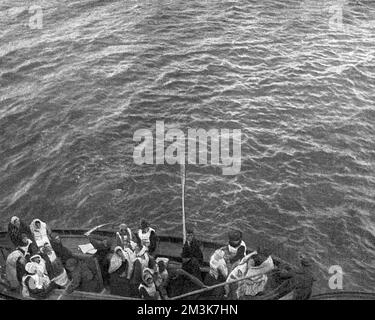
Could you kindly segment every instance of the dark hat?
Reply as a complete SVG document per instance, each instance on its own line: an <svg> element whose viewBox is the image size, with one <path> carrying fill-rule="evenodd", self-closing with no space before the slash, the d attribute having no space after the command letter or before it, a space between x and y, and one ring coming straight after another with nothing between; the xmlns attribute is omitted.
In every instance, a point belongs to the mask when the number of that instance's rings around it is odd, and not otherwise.
<svg viewBox="0 0 375 320"><path fill-rule="evenodd" d="M242 233L240 231L236 230L233 230L228 233L228 238L230 242L237 242L241 240L242 240Z"/></svg>
<svg viewBox="0 0 375 320"><path fill-rule="evenodd" d="M142 219L140 225L141 229L145 229L145 228L149 227L149 224L146 220Z"/></svg>
<svg viewBox="0 0 375 320"><path fill-rule="evenodd" d="M186 234L194 234L194 229L190 227L187 227L186 230Z"/></svg>

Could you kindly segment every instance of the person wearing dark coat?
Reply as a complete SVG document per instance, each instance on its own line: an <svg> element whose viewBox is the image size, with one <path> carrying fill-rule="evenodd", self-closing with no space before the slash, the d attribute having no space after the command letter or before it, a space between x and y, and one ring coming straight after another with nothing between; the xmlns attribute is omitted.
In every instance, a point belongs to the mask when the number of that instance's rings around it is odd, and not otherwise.
<svg viewBox="0 0 375 320"><path fill-rule="evenodd" d="M11 218L11 220L8 225L8 234L11 241L14 245L15 247L22 246L24 245L22 237L22 234L26 234L29 239L33 242L35 243L34 238L29 226L26 223L16 216L15 216Z"/></svg>
<svg viewBox="0 0 375 320"><path fill-rule="evenodd" d="M78 261L77 259L71 258L66 262L66 268L69 273L71 278L71 282L66 289L67 293L71 293L75 290L87 292L100 292L100 284L97 277L90 269L87 264L83 261Z"/></svg>
<svg viewBox="0 0 375 320"><path fill-rule="evenodd" d="M50 242L53 250L60 259L64 266L65 266L67 261L71 258L73 258L73 253L67 248L63 245L60 238L58 234L54 233L52 233Z"/></svg>
<svg viewBox="0 0 375 320"><path fill-rule="evenodd" d="M202 280L201 275L200 267L203 262L203 254L200 247L200 243L196 238L195 240L194 231L188 228L187 233L187 237L186 241L183 246L181 257L182 257L182 269L191 274L200 280Z"/></svg>
<svg viewBox="0 0 375 320"><path fill-rule="evenodd" d="M109 283L110 291L111 294L116 295L122 296L129 297L131 296L131 292L130 281L126 276L129 266L128 262L125 260L118 269L110 273Z"/></svg>
<svg viewBox="0 0 375 320"><path fill-rule="evenodd" d="M110 283L110 278L108 270L109 268L110 262L109 257L110 259L113 243L112 239L111 239L97 235L90 234L88 237L90 242L97 251L94 255L93 257L96 258L99 264L102 276L104 286L108 286Z"/></svg>
<svg viewBox="0 0 375 320"><path fill-rule="evenodd" d="M35 242L32 242L27 235L28 234L22 233L21 237L23 245L17 247L17 249L21 251L28 262L29 262L30 257L38 253L39 250Z"/></svg>
<svg viewBox="0 0 375 320"><path fill-rule="evenodd" d="M297 270L293 270L283 271L280 275L282 279L292 279L295 287L294 291L293 300L308 300L311 296L312 292L313 284L316 280L311 269L312 265L311 261L309 258L302 256L300 259L300 266Z"/></svg>

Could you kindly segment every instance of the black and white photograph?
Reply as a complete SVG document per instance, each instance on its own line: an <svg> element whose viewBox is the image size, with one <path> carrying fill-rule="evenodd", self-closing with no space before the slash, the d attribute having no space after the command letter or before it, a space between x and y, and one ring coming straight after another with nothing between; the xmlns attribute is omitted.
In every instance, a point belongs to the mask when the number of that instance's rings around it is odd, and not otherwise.
<svg viewBox="0 0 375 320"><path fill-rule="evenodd" d="M8 300L62 300L117 300L132 315L172 317L176 315L237 317L258 300L375 300L375 0L0 0L0 307Z"/></svg>

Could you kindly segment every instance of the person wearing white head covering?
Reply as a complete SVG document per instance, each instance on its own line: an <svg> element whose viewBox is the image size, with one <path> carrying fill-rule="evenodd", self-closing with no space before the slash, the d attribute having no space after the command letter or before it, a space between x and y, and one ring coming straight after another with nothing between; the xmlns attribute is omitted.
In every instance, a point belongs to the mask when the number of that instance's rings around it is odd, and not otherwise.
<svg viewBox="0 0 375 320"><path fill-rule="evenodd" d="M45 222L43 222L39 219L35 219L31 222L30 226L30 229L34 237L36 243L39 248L44 246L45 244L46 243L50 244L49 236L51 232L49 228Z"/></svg>
<svg viewBox="0 0 375 320"><path fill-rule="evenodd" d="M227 278L227 282L243 278L245 277L249 279L232 284L227 287L227 294L230 290L231 298L238 299L244 296L254 296L263 291L266 285L268 278L267 273L274 269L274 265L273 260L271 256L264 256L259 254L255 251L245 256L240 262L232 271Z"/></svg>
<svg viewBox="0 0 375 320"><path fill-rule="evenodd" d="M138 287L140 298L147 300L160 300L161 298L159 293L154 282L153 274L154 274L153 270L149 269L150 268L146 268L143 270L142 277L142 282Z"/></svg>
<svg viewBox="0 0 375 320"><path fill-rule="evenodd" d="M49 278L43 274L40 274L38 266L34 262L26 263L25 269L27 273L23 276L22 281L23 288L22 289L22 295L25 297L29 297L29 296L42 299L46 297L54 288L56 288L55 284L50 282ZM34 259L38 258L34 255Z"/></svg>

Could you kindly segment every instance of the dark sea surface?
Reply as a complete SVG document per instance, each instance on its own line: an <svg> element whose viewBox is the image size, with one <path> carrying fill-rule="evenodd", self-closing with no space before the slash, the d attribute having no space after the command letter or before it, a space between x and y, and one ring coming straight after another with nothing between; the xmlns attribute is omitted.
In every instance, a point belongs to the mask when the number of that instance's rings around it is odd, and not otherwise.
<svg viewBox="0 0 375 320"><path fill-rule="evenodd" d="M234 176L223 176L219 166L187 165L185 205L188 223L194 226L199 239L223 241L229 228L240 228L249 247L267 246L276 254L295 263L299 252L306 252L315 262L318 281L315 291L328 291L329 266L340 265L344 272L344 290L373 290L375 279L375 1L347 1L343 8L343 30L332 29L332 7L340 1L278 0L201 1L163 0L134 1L56 0L32 1L0 0L0 223L5 228L11 216L17 215L29 222L36 216L54 227L88 228L104 222L126 222L135 229L141 217L147 218L160 234L181 235L181 182L178 165L135 165L133 161L133 134L139 128L154 128L156 120L163 120L169 128L242 129L242 171ZM31 5L40 5L43 10L43 29L31 30L28 25Z"/></svg>

